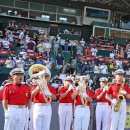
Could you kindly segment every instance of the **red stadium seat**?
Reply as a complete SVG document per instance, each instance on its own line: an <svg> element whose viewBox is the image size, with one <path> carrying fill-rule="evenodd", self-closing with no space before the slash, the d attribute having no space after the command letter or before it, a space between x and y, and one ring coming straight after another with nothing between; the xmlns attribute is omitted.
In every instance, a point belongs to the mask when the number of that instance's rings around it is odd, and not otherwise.
<svg viewBox="0 0 130 130"><path fill-rule="evenodd" d="M105 61L104 57L99 57L100 62L104 62Z"/></svg>
<svg viewBox="0 0 130 130"><path fill-rule="evenodd" d="M7 50L0 50L0 57L8 57L9 55L9 51Z"/></svg>
<svg viewBox="0 0 130 130"><path fill-rule="evenodd" d="M109 62L108 63L112 62L112 59L110 58L105 58L105 62Z"/></svg>
<svg viewBox="0 0 130 130"><path fill-rule="evenodd" d="M0 59L0 65L5 65L6 59Z"/></svg>
<svg viewBox="0 0 130 130"><path fill-rule="evenodd" d="M32 52L27 52L27 56L28 56L35 59L38 57L38 53Z"/></svg>
<svg viewBox="0 0 130 130"><path fill-rule="evenodd" d="M92 56L88 57L87 56L87 60L91 60L90 61L94 60L94 57Z"/></svg>

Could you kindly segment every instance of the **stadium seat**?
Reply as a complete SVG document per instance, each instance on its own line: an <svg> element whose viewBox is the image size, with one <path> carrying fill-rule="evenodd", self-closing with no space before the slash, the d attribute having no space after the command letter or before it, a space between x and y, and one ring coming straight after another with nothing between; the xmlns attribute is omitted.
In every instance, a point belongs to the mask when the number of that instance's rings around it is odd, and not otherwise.
<svg viewBox="0 0 130 130"><path fill-rule="evenodd" d="M38 53L32 52L27 52L27 56L32 58L35 59L38 57Z"/></svg>
<svg viewBox="0 0 130 130"><path fill-rule="evenodd" d="M0 50L0 57L3 58L7 58L9 55L9 51L7 50Z"/></svg>

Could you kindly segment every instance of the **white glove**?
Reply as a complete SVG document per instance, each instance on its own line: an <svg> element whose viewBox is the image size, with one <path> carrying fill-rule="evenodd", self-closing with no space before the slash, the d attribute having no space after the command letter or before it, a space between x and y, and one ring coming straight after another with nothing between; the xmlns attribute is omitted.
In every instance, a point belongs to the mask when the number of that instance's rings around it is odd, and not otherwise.
<svg viewBox="0 0 130 130"><path fill-rule="evenodd" d="M103 92L104 92L108 90L108 86L106 86L103 88Z"/></svg>
<svg viewBox="0 0 130 130"><path fill-rule="evenodd" d="M89 96L85 93L82 93L82 97L87 98Z"/></svg>
<svg viewBox="0 0 130 130"><path fill-rule="evenodd" d="M116 105L117 101L118 100L114 99L110 102L114 105Z"/></svg>
<svg viewBox="0 0 130 130"><path fill-rule="evenodd" d="M47 89L45 89L44 92L45 95L48 96L52 96L52 93Z"/></svg>
<svg viewBox="0 0 130 130"><path fill-rule="evenodd" d="M126 95L128 93L124 90L121 90L121 94Z"/></svg>
<svg viewBox="0 0 130 130"><path fill-rule="evenodd" d="M70 83L70 85L68 89L69 92L73 87Z"/></svg>
<svg viewBox="0 0 130 130"><path fill-rule="evenodd" d="M6 109L4 115L5 113L5 119L8 119L9 117L9 111L7 110Z"/></svg>

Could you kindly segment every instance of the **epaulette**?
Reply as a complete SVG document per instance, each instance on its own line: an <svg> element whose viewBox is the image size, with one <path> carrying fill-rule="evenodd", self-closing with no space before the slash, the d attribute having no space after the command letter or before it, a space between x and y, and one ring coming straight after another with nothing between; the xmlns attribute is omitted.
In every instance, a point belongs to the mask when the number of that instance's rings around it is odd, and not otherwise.
<svg viewBox="0 0 130 130"><path fill-rule="evenodd" d="M3 85L6 86L13 84L10 82L5 84Z"/></svg>

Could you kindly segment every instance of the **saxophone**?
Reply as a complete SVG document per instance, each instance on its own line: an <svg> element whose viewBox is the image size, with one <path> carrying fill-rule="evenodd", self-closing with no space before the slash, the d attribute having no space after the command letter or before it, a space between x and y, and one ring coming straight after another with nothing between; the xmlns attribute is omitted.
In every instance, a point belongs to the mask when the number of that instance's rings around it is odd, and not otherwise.
<svg viewBox="0 0 130 130"><path fill-rule="evenodd" d="M122 100L125 99L124 95L122 94L121 93L122 90L124 89L125 79L123 79L123 83L121 85L120 89L118 93L117 99L116 100L117 102L114 106L114 111L117 112L119 111L121 104Z"/></svg>

